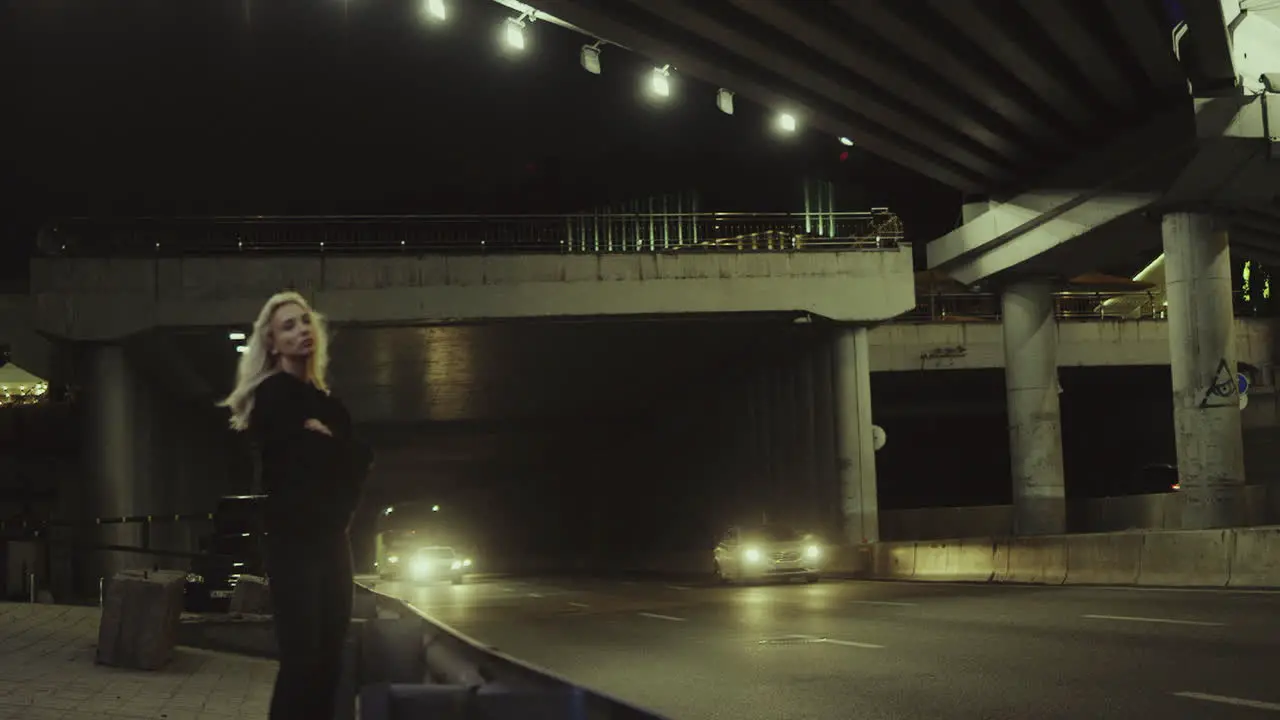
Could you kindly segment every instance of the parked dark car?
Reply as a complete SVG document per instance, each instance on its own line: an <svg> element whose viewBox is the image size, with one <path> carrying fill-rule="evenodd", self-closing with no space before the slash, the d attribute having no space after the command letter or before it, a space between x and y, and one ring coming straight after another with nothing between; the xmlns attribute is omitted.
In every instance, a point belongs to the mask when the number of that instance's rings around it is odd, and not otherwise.
<svg viewBox="0 0 1280 720"><path fill-rule="evenodd" d="M200 552L210 554L193 559L185 587L185 608L194 612L225 611L241 574L264 576L265 564L262 543L263 535L261 513L263 495L221 497L214 514L212 533L200 539Z"/></svg>

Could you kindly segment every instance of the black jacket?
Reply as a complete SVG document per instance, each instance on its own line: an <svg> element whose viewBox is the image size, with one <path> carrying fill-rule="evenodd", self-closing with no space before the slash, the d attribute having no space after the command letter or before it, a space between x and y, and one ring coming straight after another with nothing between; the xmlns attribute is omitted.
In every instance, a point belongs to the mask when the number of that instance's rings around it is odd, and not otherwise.
<svg viewBox="0 0 1280 720"><path fill-rule="evenodd" d="M267 533L311 536L345 531L360 500L364 482L373 459L371 450L353 436L350 415L339 400L288 373L280 372L263 381L256 391L254 408L250 418L250 431L261 451L263 487L268 496L264 519ZM313 418L323 422L333 433L333 437L304 428L305 422Z"/></svg>

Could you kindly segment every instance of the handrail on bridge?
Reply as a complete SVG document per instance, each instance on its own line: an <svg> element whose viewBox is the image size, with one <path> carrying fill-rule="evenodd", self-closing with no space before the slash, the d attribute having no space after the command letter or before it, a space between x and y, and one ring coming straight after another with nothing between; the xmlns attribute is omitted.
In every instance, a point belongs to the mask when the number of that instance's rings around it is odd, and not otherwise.
<svg viewBox="0 0 1280 720"><path fill-rule="evenodd" d="M1065 291L1053 293L1055 316L1060 320L1118 320L1132 319L1167 320L1167 308L1162 293L1151 291L1112 291L1108 292ZM992 293L924 293L917 293L916 307L896 318L894 322L988 322L1001 320L1001 295ZM1236 316L1246 316L1257 314L1256 310L1241 292L1235 292L1233 296Z"/></svg>
<svg viewBox="0 0 1280 720"><path fill-rule="evenodd" d="M905 237L900 219L885 208L864 212L781 213L695 212L659 213L583 213L552 215L399 215L134 218L120 219L71 218L52 222L39 230L37 252L47 256L159 256L344 252L385 253L630 253L643 252L786 251L895 248Z"/></svg>

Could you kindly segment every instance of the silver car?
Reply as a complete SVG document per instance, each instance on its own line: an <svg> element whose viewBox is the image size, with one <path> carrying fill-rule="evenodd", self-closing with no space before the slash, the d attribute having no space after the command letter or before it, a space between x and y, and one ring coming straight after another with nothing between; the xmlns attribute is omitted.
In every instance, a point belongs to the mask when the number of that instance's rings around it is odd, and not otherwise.
<svg viewBox="0 0 1280 720"><path fill-rule="evenodd" d="M715 549L714 562L716 576L722 582L737 582L746 580L785 579L800 577L811 583L819 581L824 565L824 548L815 537L781 525L736 526L729 529Z"/></svg>

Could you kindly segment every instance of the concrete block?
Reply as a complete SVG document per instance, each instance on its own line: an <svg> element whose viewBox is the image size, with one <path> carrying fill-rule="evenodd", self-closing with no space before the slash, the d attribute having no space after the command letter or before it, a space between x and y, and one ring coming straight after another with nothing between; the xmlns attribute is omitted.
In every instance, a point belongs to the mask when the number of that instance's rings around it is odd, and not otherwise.
<svg viewBox="0 0 1280 720"><path fill-rule="evenodd" d="M242 575L236 584L229 606L229 612L236 614L268 615L272 613L270 591L267 579L262 577L249 575Z"/></svg>
<svg viewBox="0 0 1280 720"><path fill-rule="evenodd" d="M106 587L96 658L97 663L124 668L154 670L162 668L171 660L177 641L179 621L182 607L185 573L174 571L133 571L118 573Z"/></svg>
<svg viewBox="0 0 1280 720"><path fill-rule="evenodd" d="M1064 584L1067 574L1067 549L1065 536L1044 536L1012 538L998 545L995 580L1003 582L1041 584ZM1003 553L1004 559L999 558Z"/></svg>
<svg viewBox="0 0 1280 720"><path fill-rule="evenodd" d="M948 580L967 582L990 582L996 573L996 541L991 538L976 538L970 539L949 541L947 547L946 571Z"/></svg>
<svg viewBox="0 0 1280 720"><path fill-rule="evenodd" d="M1256 528L1239 528L1234 531L1235 541L1231 564L1231 572L1228 584L1234 587L1280 587L1280 527L1260 527Z"/></svg>
<svg viewBox="0 0 1280 720"><path fill-rule="evenodd" d="M1137 583L1142 560L1142 550L1146 533L1117 533L1113 534L1091 534L1066 536L1067 568L1065 584L1133 585Z"/></svg>
<svg viewBox="0 0 1280 720"><path fill-rule="evenodd" d="M872 572L873 577L885 579L909 579L913 577L915 572L917 552L917 543L911 542L899 542L885 543L881 542L874 546L872 561L873 565Z"/></svg>
<svg viewBox="0 0 1280 720"><path fill-rule="evenodd" d="M423 639L427 629L425 621L417 615L395 619L366 620L361 625L360 651L361 659L359 675L363 683L420 683L426 673L426 667Z"/></svg>
<svg viewBox="0 0 1280 720"><path fill-rule="evenodd" d="M937 540L933 541L923 541L915 543L915 565L913 579L943 581L952 579L948 576L947 557L950 541Z"/></svg>
<svg viewBox="0 0 1280 720"><path fill-rule="evenodd" d="M1235 535L1233 531L1224 529L1197 531L1164 531L1147 533L1144 539L1138 581L1139 585L1219 587L1226 586L1231 578L1231 562L1234 551Z"/></svg>
<svg viewBox="0 0 1280 720"><path fill-rule="evenodd" d="M376 594L357 586L354 591L352 611L352 617L356 619L376 619L377 615Z"/></svg>

